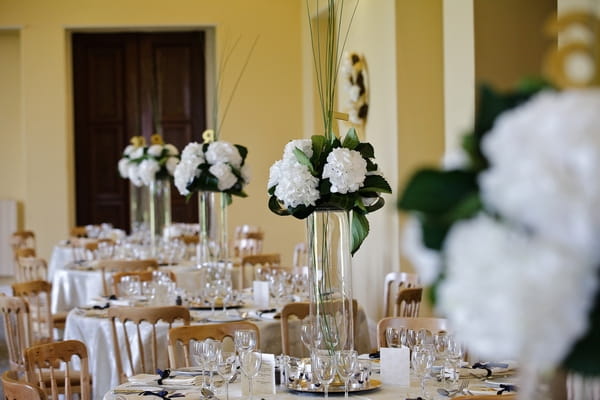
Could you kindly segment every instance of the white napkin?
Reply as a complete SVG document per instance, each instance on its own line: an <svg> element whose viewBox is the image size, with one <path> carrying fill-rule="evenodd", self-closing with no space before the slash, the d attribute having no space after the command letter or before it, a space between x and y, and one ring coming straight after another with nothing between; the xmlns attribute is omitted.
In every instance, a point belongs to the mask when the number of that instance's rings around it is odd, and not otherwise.
<svg viewBox="0 0 600 400"><path fill-rule="evenodd" d="M178 376L170 377L162 380L163 385L201 385L203 380L203 376L186 376L180 375Z"/></svg>
<svg viewBox="0 0 600 400"><path fill-rule="evenodd" d="M485 363L481 363L489 369L479 368L469 368L467 367L459 369L460 376L471 376L484 377L488 376L488 369L492 371L490 376L501 374L504 374L515 370L517 367L517 363L514 361L500 361L502 362ZM497 366L497 364L504 364L507 366Z"/></svg>

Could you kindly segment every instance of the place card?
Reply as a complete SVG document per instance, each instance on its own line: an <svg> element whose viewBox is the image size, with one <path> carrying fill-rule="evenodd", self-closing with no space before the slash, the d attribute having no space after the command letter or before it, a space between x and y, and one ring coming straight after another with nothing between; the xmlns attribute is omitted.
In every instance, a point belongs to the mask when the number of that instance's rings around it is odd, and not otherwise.
<svg viewBox="0 0 600 400"><path fill-rule="evenodd" d="M274 354L262 354L262 363L258 374L253 379L253 391L254 395L267 395L276 394L275 375L275 358ZM242 373L241 385L242 387L242 394L245 396L249 396L249 379Z"/></svg>
<svg viewBox="0 0 600 400"><path fill-rule="evenodd" d="M382 382L386 384L404 386L410 386L410 367L409 350L407 347L397 348L388 348L382 347L380 350L380 374Z"/></svg>
<svg viewBox="0 0 600 400"><path fill-rule="evenodd" d="M269 290L269 282L263 281L253 281L253 294L254 306L258 308L269 308L269 299L270 295Z"/></svg>

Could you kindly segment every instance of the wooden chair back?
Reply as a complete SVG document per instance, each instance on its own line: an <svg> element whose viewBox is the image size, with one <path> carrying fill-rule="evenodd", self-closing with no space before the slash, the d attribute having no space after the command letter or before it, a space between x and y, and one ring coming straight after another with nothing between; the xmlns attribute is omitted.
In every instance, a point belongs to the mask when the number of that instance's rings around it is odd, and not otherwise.
<svg viewBox="0 0 600 400"><path fill-rule="evenodd" d="M27 302L30 313L32 332L31 336L34 343L41 343L53 341L53 336L54 324L51 309L51 296L52 286L48 281L42 280L34 280L32 281L14 283L12 286L13 295L23 298Z"/></svg>
<svg viewBox="0 0 600 400"><path fill-rule="evenodd" d="M264 238L264 234L260 228L260 227L249 225L242 225L237 227L236 227L233 246L234 256L241 258L250 255L260 254L262 250Z"/></svg>
<svg viewBox="0 0 600 400"><path fill-rule="evenodd" d="M295 268L302 268L308 266L308 247L306 242L301 242L296 244L294 248L293 257L293 261L292 266Z"/></svg>
<svg viewBox="0 0 600 400"><path fill-rule="evenodd" d="M113 283L113 291L117 296L124 295L121 292L120 294L119 285L123 277L130 276L135 276L139 277L140 282L148 282L153 280L153 270L147 270L143 271L130 271L118 272L114 273L112 277ZM173 271L165 271L171 280L171 281L176 282L176 276Z"/></svg>
<svg viewBox="0 0 600 400"><path fill-rule="evenodd" d="M310 303L306 302L296 302L294 303L289 303L284 306L281 311L281 329L282 349L282 353L286 355L290 355L289 328L289 320L291 316L296 316L300 321L307 317L310 313Z"/></svg>
<svg viewBox="0 0 600 400"><path fill-rule="evenodd" d="M33 231L25 230L13 232L10 239L10 245L12 249L15 262L17 261L17 250L23 248L29 248L36 249L36 244L35 235Z"/></svg>
<svg viewBox="0 0 600 400"><path fill-rule="evenodd" d="M1 377L4 395L4 400L46 400L47 398L46 394L38 387L25 381L18 380L17 372L12 370L8 370L3 373Z"/></svg>
<svg viewBox="0 0 600 400"><path fill-rule="evenodd" d="M74 399L76 394L80 400L91 400L91 379L88 367L89 363L87 349L84 343L76 340L62 341L32 346L25 351L25 359L27 374L27 380L32 383L36 383L52 400L65 399ZM78 365L79 369L75 369L74 365Z"/></svg>
<svg viewBox="0 0 600 400"><path fill-rule="evenodd" d="M87 230L85 226L75 226L70 229L70 237L75 238L87 238L88 234Z"/></svg>
<svg viewBox="0 0 600 400"><path fill-rule="evenodd" d="M2 316L4 328L4 333L8 354L9 368L14 371L25 372L25 361L24 359L25 349L32 344L30 315L28 306L24 299L20 297L6 296L2 295L0 298L0 312Z"/></svg>
<svg viewBox="0 0 600 400"><path fill-rule="evenodd" d="M394 313L394 316L407 317L412 317L414 318L419 316L420 304L421 303L423 288L407 288L399 291L396 298Z"/></svg>
<svg viewBox="0 0 600 400"><path fill-rule="evenodd" d="M385 317L378 322L377 327L377 338L378 348L386 346L386 339L385 332L388 327L397 328L404 328L416 330L421 329L425 329L434 334L441 331L449 331L448 321L442 318L420 317L416 318L398 317Z"/></svg>
<svg viewBox="0 0 600 400"><path fill-rule="evenodd" d="M161 321L168 324L170 330L175 321L182 320L185 325L189 325L191 318L188 308L180 306L159 306L157 307L123 307L109 308L108 315L111 321L116 365L120 383L124 383L129 377L139 373L155 373L158 367L158 349L167 348L167 337L159 344L159 336L157 332L157 323ZM151 328L150 343L145 343L142 336L142 328ZM124 347L126 351L127 372L125 371L121 351ZM134 363L132 347L139 355L139 365ZM126 329L131 325L135 326L135 334L132 335L131 329ZM120 336L118 330L119 325L122 329ZM150 346L150 352L147 351Z"/></svg>
<svg viewBox="0 0 600 400"><path fill-rule="evenodd" d="M19 257L17 263L16 282L25 282L35 280L47 280L48 272L47 262L43 259L34 257Z"/></svg>
<svg viewBox="0 0 600 400"><path fill-rule="evenodd" d="M36 257L36 250L33 248L28 247L24 247L16 250L16 255L18 261L19 258L28 257Z"/></svg>
<svg viewBox="0 0 600 400"><path fill-rule="evenodd" d="M113 287L111 283L112 279L112 274L119 272L139 271L148 270L154 270L158 269L158 263L156 259L132 260L123 260L110 259L106 260L98 260L97 268L101 270L104 294L107 296L115 293L109 293Z"/></svg>
<svg viewBox="0 0 600 400"><path fill-rule="evenodd" d="M236 330L252 330L256 332L257 341L260 345L260 335L258 327L254 323L247 321L232 322L201 325L194 325L171 328L169 331L168 340L169 361L172 368L188 367L192 365L191 358L190 343L193 341L201 341L209 338L214 340L223 341L226 337L233 338ZM183 359L179 356L183 353Z"/></svg>
<svg viewBox="0 0 600 400"><path fill-rule="evenodd" d="M243 288L251 286L253 280L264 280L261 276L268 272L273 268L277 268L281 266L281 255L278 253L272 253L270 254L259 254L244 256L241 261L242 273L242 286Z"/></svg>
<svg viewBox="0 0 600 400"><path fill-rule="evenodd" d="M385 276L384 285L384 316L396 316L394 313L395 302L398 292L403 289L416 287L419 286L419 279L417 274L402 272L390 272Z"/></svg>

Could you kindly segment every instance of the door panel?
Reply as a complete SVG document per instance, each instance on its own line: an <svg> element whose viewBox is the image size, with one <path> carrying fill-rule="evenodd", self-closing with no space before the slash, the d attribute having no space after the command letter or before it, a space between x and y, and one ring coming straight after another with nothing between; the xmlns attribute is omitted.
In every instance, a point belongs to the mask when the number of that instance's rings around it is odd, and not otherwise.
<svg viewBox="0 0 600 400"><path fill-rule="evenodd" d="M189 141L200 141L205 126L204 39L202 32L166 33L82 34L73 34L74 108L75 112L76 214L78 225L107 222L124 229L129 229L128 182L118 176L117 165L122 151L132 136L141 135L148 141L155 131L154 118L160 124L165 142L174 144L180 151ZM172 186L172 209L173 221L190 222L197 221L197 207L193 204L185 204L185 200Z"/></svg>

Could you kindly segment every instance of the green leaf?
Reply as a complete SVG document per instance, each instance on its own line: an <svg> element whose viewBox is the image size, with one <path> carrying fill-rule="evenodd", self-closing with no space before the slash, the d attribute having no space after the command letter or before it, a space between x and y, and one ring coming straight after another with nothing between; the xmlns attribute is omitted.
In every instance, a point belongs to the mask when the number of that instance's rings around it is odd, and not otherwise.
<svg viewBox="0 0 600 400"><path fill-rule="evenodd" d="M378 175L367 175L363 183L363 187L360 188L358 192L362 193L367 192L390 193L392 193L392 190L388 182L382 176Z"/></svg>
<svg viewBox="0 0 600 400"><path fill-rule="evenodd" d="M371 160L368 160L375 157L374 153L374 149L372 145L369 143L363 142L356 146L355 150L359 152L361 154L363 158L367 159L368 163Z"/></svg>
<svg viewBox="0 0 600 400"><path fill-rule="evenodd" d="M350 128L345 136L343 141L342 146L343 147L353 150L360 144L355 128L351 127L353 128Z"/></svg>
<svg viewBox="0 0 600 400"><path fill-rule="evenodd" d="M327 140L324 136L320 135L314 135L311 137L313 154L311 158L313 165L318 166L321 164L321 158L326 156L328 152L328 144Z"/></svg>
<svg viewBox="0 0 600 400"><path fill-rule="evenodd" d="M377 171L378 166L370 159L366 158L365 160L367 164L367 171L371 172L373 171Z"/></svg>
<svg viewBox="0 0 600 400"><path fill-rule="evenodd" d="M281 216L286 216L291 214L288 209L284 207L282 203L278 200L276 196L271 196L269 199L269 209L274 213Z"/></svg>
<svg viewBox="0 0 600 400"><path fill-rule="evenodd" d="M354 255L358 250L369 232L369 223L365 215L353 211L352 216L351 227L352 233L351 254Z"/></svg>
<svg viewBox="0 0 600 400"><path fill-rule="evenodd" d="M311 174L315 175L315 171L311 162L307 155L298 148L296 147L293 151L296 158L299 163L306 166L310 170Z"/></svg>
<svg viewBox="0 0 600 400"><path fill-rule="evenodd" d="M446 219L450 222L454 222L459 220L473 217L483 209L483 204L480 197L479 193L473 193L468 195L445 215Z"/></svg>
<svg viewBox="0 0 600 400"><path fill-rule="evenodd" d="M231 194L227 193L223 193L224 198L225 202L226 205L228 206L232 204L232 198ZM247 197L242 195L241 197ZM241 192L244 194L246 193Z"/></svg>
<svg viewBox="0 0 600 400"><path fill-rule="evenodd" d="M378 196L378 198L376 202L368 206L366 206L367 213L370 213L380 209L381 208L385 205L385 200L381 197Z"/></svg>
<svg viewBox="0 0 600 400"><path fill-rule="evenodd" d="M439 251L442 249L445 238L449 230L451 225L441 219L433 217L424 217L421 222L422 222L422 231L423 243L427 248Z"/></svg>
<svg viewBox="0 0 600 400"><path fill-rule="evenodd" d="M397 205L402 209L407 210L419 211L425 213L442 214L454 207L467 196L472 194L478 192L476 176L474 172L455 170L445 171L441 171L429 169L424 169L419 171L411 178L404 191Z"/></svg>
<svg viewBox="0 0 600 400"><path fill-rule="evenodd" d="M269 188L268 189L268 193L270 196L274 195L277 185L274 185Z"/></svg>
<svg viewBox="0 0 600 400"><path fill-rule="evenodd" d="M301 205L297 207L296 207L292 213L293 216L299 219L304 219L314 212L314 207L312 206L307 206Z"/></svg>

